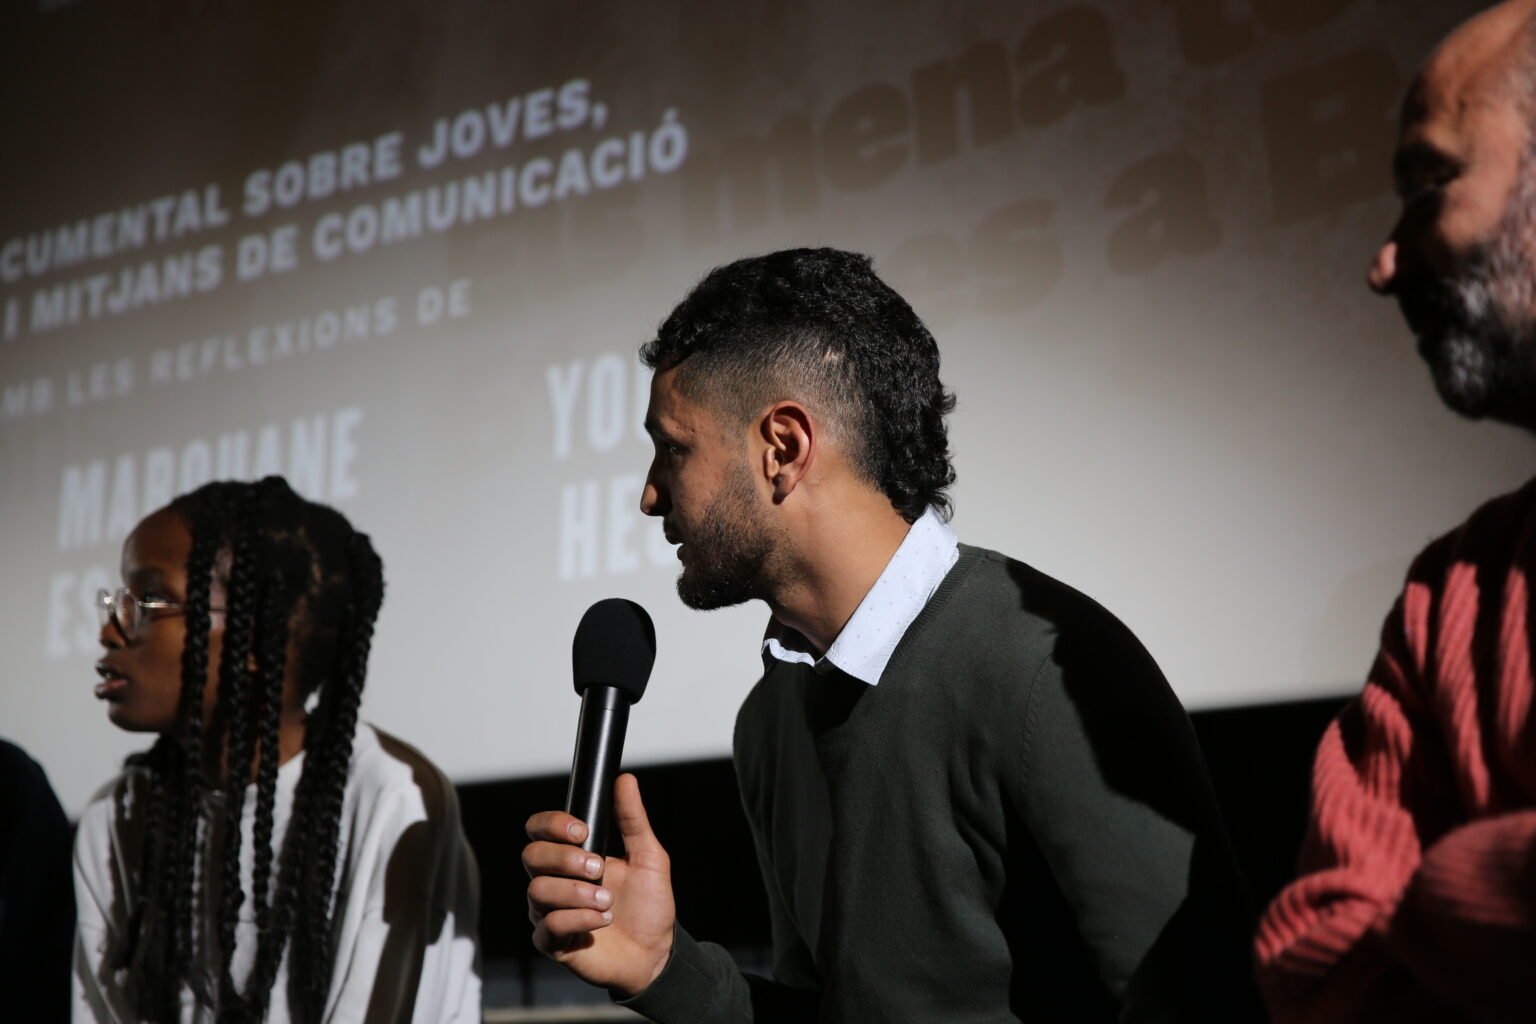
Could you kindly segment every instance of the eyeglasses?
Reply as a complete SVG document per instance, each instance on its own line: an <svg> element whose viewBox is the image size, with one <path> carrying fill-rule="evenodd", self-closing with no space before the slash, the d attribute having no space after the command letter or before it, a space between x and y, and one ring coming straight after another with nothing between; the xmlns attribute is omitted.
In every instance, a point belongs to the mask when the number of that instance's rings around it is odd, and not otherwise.
<svg viewBox="0 0 1536 1024"><path fill-rule="evenodd" d="M96 596L96 605L101 626L105 627L109 621L115 620L125 636L131 640L142 637L150 621L159 614L171 614L182 613L186 610L183 604L161 600L144 600L137 597L125 586L115 590L99 589ZM221 612L225 609L210 607L209 612Z"/></svg>

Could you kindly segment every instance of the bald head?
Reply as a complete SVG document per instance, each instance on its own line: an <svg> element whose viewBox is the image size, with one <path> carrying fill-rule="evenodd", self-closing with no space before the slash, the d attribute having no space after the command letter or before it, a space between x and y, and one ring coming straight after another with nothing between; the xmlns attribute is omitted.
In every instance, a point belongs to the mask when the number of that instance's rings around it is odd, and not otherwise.
<svg viewBox="0 0 1536 1024"><path fill-rule="evenodd" d="M1473 91L1491 96L1509 96L1512 88L1523 101L1536 92L1536 0L1506 0L1483 11L1463 23L1450 33L1432 53L1410 89L1404 112L1406 118L1423 99L1425 81L1435 81L1446 91L1457 94Z"/></svg>

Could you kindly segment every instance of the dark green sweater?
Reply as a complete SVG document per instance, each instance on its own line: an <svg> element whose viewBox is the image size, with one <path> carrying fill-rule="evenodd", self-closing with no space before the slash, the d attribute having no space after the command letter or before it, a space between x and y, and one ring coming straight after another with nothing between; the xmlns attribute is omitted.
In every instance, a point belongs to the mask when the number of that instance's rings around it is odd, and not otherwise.
<svg viewBox="0 0 1536 1024"><path fill-rule="evenodd" d="M962 545L959 559L902 639L877 686L871 687L831 667L771 662L737 716L735 763L771 906L775 980L740 975L725 950L678 931L672 959L658 980L627 1005L665 1024L782 1020L917 1022L1248 1020L1254 1015L1247 970L1249 911L1189 720L1149 655L1125 627L1096 603L1051 578L996 553Z"/></svg>

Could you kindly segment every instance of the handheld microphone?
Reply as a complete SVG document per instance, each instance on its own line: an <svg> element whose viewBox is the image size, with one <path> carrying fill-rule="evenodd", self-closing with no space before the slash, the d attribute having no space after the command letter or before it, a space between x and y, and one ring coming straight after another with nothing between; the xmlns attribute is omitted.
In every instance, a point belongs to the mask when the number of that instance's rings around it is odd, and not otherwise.
<svg viewBox="0 0 1536 1024"><path fill-rule="evenodd" d="M589 833L581 848L606 856L612 814L612 791L620 763L630 707L642 697L656 656L655 626L642 606L624 599L612 598L597 602L588 609L577 628L572 651L574 686L582 701L565 810L587 824Z"/></svg>

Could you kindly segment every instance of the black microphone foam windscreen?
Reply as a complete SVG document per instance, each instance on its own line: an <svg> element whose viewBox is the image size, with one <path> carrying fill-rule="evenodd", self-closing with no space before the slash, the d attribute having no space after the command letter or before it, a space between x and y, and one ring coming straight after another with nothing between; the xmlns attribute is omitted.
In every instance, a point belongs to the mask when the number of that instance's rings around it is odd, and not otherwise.
<svg viewBox="0 0 1536 1024"><path fill-rule="evenodd" d="M572 652L574 687L581 694L591 685L610 686L626 692L633 704L643 696L655 659L656 647L655 630L650 616L639 604L625 599L609 598L595 603L585 613L575 633Z"/></svg>

